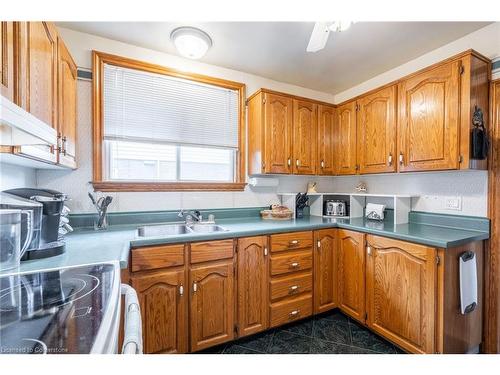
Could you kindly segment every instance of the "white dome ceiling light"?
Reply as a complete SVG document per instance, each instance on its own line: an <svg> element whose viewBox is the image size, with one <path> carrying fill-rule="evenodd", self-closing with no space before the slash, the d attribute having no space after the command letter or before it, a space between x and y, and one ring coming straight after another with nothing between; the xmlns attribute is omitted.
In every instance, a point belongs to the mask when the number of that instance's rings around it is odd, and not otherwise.
<svg viewBox="0 0 500 375"><path fill-rule="evenodd" d="M203 31L197 28L184 26L174 29L171 33L170 37L178 52L183 56L192 59L198 59L205 55L208 50L212 45L212 41L209 35Z"/></svg>

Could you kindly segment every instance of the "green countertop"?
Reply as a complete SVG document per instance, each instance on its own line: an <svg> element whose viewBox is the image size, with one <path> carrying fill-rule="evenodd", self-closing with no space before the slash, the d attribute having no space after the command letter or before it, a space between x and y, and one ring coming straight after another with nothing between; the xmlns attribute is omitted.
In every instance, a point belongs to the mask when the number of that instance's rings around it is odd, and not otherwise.
<svg viewBox="0 0 500 375"><path fill-rule="evenodd" d="M184 242L190 242L251 236L276 233L311 230L337 227L442 248L454 247L468 242L489 239L489 232L483 228L465 229L453 226L455 222L450 218L449 223L440 219L440 225L431 225L418 222L412 222L395 226L386 222L379 223L360 218L327 218L311 216L300 219L281 221L263 220L257 217L245 217L227 218L216 220L217 224L224 226L228 231L224 232L187 234L164 237L136 238L136 231L138 224L112 225L107 231L95 231L91 229L78 229L66 237L66 252L61 255L45 259L22 262L20 271L25 272L83 264L119 261L122 268L127 267L130 248L151 245L155 245ZM428 217L431 222L433 217Z"/></svg>

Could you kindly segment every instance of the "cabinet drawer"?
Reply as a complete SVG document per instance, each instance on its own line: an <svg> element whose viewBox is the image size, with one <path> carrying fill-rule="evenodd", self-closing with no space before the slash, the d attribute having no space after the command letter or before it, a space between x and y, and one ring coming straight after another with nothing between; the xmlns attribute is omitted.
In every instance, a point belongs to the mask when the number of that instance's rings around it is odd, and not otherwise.
<svg viewBox="0 0 500 375"><path fill-rule="evenodd" d="M233 239L227 239L229 240L212 241L193 243L190 245L191 249L190 254L190 259L191 263L198 263L217 260L227 259L233 257Z"/></svg>
<svg viewBox="0 0 500 375"><path fill-rule="evenodd" d="M312 289L313 280L311 271L305 273L299 274L294 274L283 276L284 277L273 278L270 283L270 293L272 301L286 297L293 296L300 294L304 292L310 292Z"/></svg>
<svg viewBox="0 0 500 375"><path fill-rule="evenodd" d="M276 234L271 236L271 252L277 252L294 249L308 248L313 246L313 236L311 230L306 232L294 232L290 233Z"/></svg>
<svg viewBox="0 0 500 375"><path fill-rule="evenodd" d="M145 270L149 270L170 267L184 265L184 244L179 244L177 245L159 246L135 248L131 250L131 271L133 272Z"/></svg>
<svg viewBox="0 0 500 375"><path fill-rule="evenodd" d="M285 254L276 255L271 257L271 276L273 276L299 271L311 269L313 260L312 257L312 249L307 250L300 251L294 252L289 252Z"/></svg>
<svg viewBox="0 0 500 375"><path fill-rule="evenodd" d="M274 327L298 320L310 316L312 313L312 293L307 293L309 294L302 295L292 299L288 299L271 304L270 322L270 326Z"/></svg>

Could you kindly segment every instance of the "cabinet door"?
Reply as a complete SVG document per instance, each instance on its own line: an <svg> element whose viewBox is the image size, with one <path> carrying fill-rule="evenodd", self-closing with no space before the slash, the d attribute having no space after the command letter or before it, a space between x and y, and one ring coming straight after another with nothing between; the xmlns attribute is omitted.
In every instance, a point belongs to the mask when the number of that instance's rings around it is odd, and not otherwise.
<svg viewBox="0 0 500 375"><path fill-rule="evenodd" d="M334 229L318 230L314 234L316 243L314 257L314 312L319 313L329 310L337 306L338 302L338 289L337 266L337 231Z"/></svg>
<svg viewBox="0 0 500 375"><path fill-rule="evenodd" d="M77 67L61 38L58 38L58 130L61 148L59 152L59 163L76 169L76 134L77 112Z"/></svg>
<svg viewBox="0 0 500 375"><path fill-rule="evenodd" d="M317 105L308 101L293 100L293 112L294 116L293 123L293 149L294 165L293 170L295 174L315 174L316 169L317 123Z"/></svg>
<svg viewBox="0 0 500 375"><path fill-rule="evenodd" d="M187 351L187 295L184 269L158 271L138 276L131 276L131 285L136 289L140 303L143 327L144 353L183 353Z"/></svg>
<svg viewBox="0 0 500 375"><path fill-rule="evenodd" d="M356 174L357 170L356 147L356 136L357 131L356 126L356 102L352 101L337 108L337 118L336 125L337 129L334 136L335 140L335 144L337 169L337 173L341 175L349 175Z"/></svg>
<svg viewBox="0 0 500 375"><path fill-rule="evenodd" d="M358 134L357 145L358 149L359 173L374 173L395 172L397 164L396 159L396 84L365 96L358 100L358 104L359 108L357 120Z"/></svg>
<svg viewBox="0 0 500 375"><path fill-rule="evenodd" d="M292 133L293 111L293 102L291 98L280 95L266 93L264 98L265 124L265 164L264 169L266 173L275 173L284 174L292 172L291 162L292 154Z"/></svg>
<svg viewBox="0 0 500 375"><path fill-rule="evenodd" d="M434 353L434 342L436 283L436 249L428 247L395 240L367 235L367 299L368 325L375 331L386 337L411 352Z"/></svg>
<svg viewBox="0 0 500 375"><path fill-rule="evenodd" d="M240 337L262 331L268 328L269 309L268 282L268 248L266 235L257 237L243 238L238 240L237 255L237 277L238 295L237 299L238 307L238 335Z"/></svg>
<svg viewBox="0 0 500 375"><path fill-rule="evenodd" d="M14 22L2 22L0 24L0 94L4 97L11 101L14 101Z"/></svg>
<svg viewBox="0 0 500 375"><path fill-rule="evenodd" d="M57 32L54 25L48 22L20 22L19 35L19 84L20 106L42 121L55 129L57 125Z"/></svg>
<svg viewBox="0 0 500 375"><path fill-rule="evenodd" d="M327 106L319 105L318 108L318 137L317 145L318 149L317 158L317 173L320 175L332 175L335 173L334 162L334 144L333 146L335 127L335 108Z"/></svg>
<svg viewBox="0 0 500 375"><path fill-rule="evenodd" d="M190 270L191 300L190 304L191 350L196 351L234 339L234 309L235 305L234 288L233 259L229 261L218 262L195 267Z"/></svg>
<svg viewBox="0 0 500 375"><path fill-rule="evenodd" d="M365 322L365 262L364 239L364 234L345 230L338 230L339 287L339 307L347 314L353 318L361 322Z"/></svg>
<svg viewBox="0 0 500 375"><path fill-rule="evenodd" d="M454 169L458 168L458 142L459 104L460 60L444 64L416 75L404 81L399 84L399 153L399 171L437 170Z"/></svg>

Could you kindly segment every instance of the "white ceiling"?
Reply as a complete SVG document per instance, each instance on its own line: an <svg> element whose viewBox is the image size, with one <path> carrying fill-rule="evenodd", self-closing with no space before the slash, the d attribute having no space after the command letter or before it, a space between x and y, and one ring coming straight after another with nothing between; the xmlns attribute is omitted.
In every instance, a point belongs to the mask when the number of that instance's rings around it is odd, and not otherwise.
<svg viewBox="0 0 500 375"><path fill-rule="evenodd" d="M310 22L214 22L192 23L152 22L60 22L59 26L108 38L135 45L172 54L178 54L168 36L175 27L186 25L198 27L208 33L213 41L213 46L200 61L261 76L279 81L334 94L340 92L485 26L487 22L359 22L343 33L331 33L325 49L315 53L306 53L306 48L314 23Z"/></svg>

